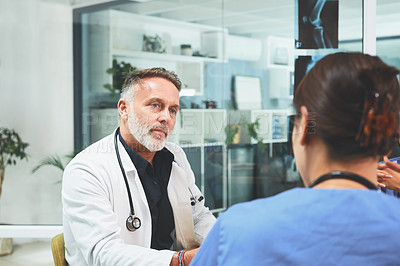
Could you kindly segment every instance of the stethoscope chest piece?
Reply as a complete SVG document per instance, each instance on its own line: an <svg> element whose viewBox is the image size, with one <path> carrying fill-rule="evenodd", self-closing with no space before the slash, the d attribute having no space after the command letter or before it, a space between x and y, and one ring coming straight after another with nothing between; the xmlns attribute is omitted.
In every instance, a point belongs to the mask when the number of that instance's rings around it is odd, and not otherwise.
<svg viewBox="0 0 400 266"><path fill-rule="evenodd" d="M141 221L138 217L130 215L127 219L126 222L126 226L129 231L134 231L140 228L141 226Z"/></svg>

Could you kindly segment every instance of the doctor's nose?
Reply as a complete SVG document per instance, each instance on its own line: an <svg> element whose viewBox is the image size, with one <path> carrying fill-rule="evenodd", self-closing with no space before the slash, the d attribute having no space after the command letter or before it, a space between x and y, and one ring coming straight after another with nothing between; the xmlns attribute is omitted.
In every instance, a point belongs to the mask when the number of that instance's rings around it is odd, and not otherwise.
<svg viewBox="0 0 400 266"><path fill-rule="evenodd" d="M164 123L168 123L172 121L172 117L169 110L167 109L163 110L162 110L159 115L158 120L159 122Z"/></svg>

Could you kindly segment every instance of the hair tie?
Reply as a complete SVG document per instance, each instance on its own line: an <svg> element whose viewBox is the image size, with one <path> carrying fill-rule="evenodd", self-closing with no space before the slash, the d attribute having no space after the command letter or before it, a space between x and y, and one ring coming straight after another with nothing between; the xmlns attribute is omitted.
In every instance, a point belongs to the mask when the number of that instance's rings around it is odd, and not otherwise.
<svg viewBox="0 0 400 266"><path fill-rule="evenodd" d="M359 142L362 147L367 148L372 146L376 150L379 146L384 137L387 138L393 136L395 132L396 116L394 112L390 110L390 108L392 97L389 93L382 96L376 92L370 97L365 97L367 98L364 103L364 107L360 125L355 139Z"/></svg>

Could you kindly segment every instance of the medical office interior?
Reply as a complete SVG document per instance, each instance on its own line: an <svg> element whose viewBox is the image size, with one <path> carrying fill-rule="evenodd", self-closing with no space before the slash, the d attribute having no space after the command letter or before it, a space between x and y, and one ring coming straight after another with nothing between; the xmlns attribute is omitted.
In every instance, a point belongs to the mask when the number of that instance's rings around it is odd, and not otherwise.
<svg viewBox="0 0 400 266"><path fill-rule="evenodd" d="M0 128L15 129L26 146L27 158L17 159L15 164L6 166L0 197L0 239L13 238L13 254L0 257L0 265L53 265L49 239L62 230L61 181L63 168L69 161L69 156L112 132L118 126L119 120L116 107L121 81L126 71L137 68L161 66L174 71L180 76L183 86L180 96L180 110L171 140L184 148L196 177L196 183L205 195L206 203L216 216L234 204L272 195L303 184L297 171L288 140L290 125L288 118L292 113L293 90L307 67L324 55L340 51L354 51L375 53L388 63L400 68L400 2L396 0L341 0L337 1L253 0L152 0L130 1L80 0L0 0ZM304 25L316 25L318 18L325 22L323 30L308 36L300 32ZM308 13L298 12L309 3ZM369 29L368 38L363 35L363 28ZM62 165L55 166L57 159Z"/></svg>

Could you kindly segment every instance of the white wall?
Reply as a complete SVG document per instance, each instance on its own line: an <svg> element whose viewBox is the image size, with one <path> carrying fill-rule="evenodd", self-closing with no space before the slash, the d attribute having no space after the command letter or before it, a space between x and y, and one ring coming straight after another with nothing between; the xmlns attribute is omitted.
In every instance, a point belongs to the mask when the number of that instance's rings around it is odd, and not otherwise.
<svg viewBox="0 0 400 266"><path fill-rule="evenodd" d="M46 167L31 175L31 170L42 159L47 156L56 154L61 155L69 154L73 149L73 75L72 52L72 10L70 6L39 0L0 0L0 127L7 127L15 129L20 135L24 141L30 144L27 150L29 157L29 161L18 161L16 166L8 166L6 169L3 193L0 199L0 223L25 224L49 224L62 222L60 192L61 184L55 184L61 177L61 171L51 167Z"/></svg>

